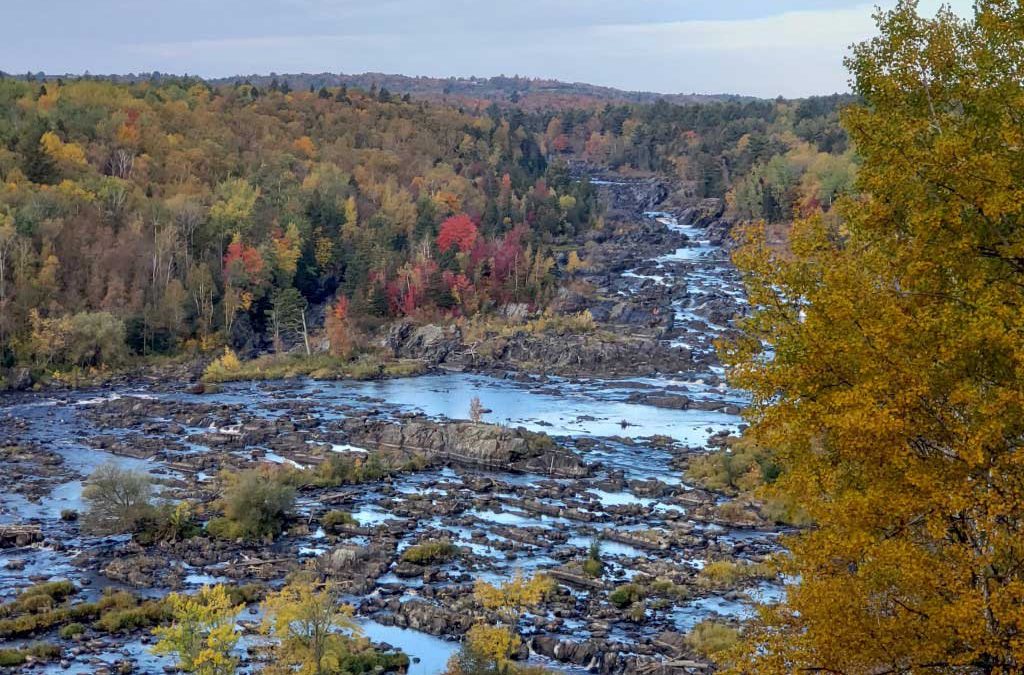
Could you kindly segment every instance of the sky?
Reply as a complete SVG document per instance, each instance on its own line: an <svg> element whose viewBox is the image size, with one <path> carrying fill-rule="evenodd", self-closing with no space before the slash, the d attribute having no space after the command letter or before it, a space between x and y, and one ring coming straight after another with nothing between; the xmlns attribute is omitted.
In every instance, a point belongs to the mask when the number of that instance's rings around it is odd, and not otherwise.
<svg viewBox="0 0 1024 675"><path fill-rule="evenodd" d="M216 77L250 74L312 72L377 72L444 77L518 75L666 93L730 93L767 97L791 97L847 91L848 76L841 62L850 45L874 34L873 5L893 6L893 0L538 0L35 0L0 0L0 22L6 27L0 46L0 71L107 74L155 71ZM971 12L972 0L946 0L956 12L966 17ZM939 0L921 0L921 12L935 12Z"/></svg>

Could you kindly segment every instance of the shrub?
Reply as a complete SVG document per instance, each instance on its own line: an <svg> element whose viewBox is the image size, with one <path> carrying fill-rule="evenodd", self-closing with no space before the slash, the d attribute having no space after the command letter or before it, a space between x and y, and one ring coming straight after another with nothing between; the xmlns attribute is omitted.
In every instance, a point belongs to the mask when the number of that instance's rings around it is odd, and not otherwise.
<svg viewBox="0 0 1024 675"><path fill-rule="evenodd" d="M582 568L585 574L594 578L600 578L604 572L604 565L602 561L598 559L588 558L583 563Z"/></svg>
<svg viewBox="0 0 1024 675"><path fill-rule="evenodd" d="M166 601L168 613L172 621L171 625L158 627L153 632L159 639L152 649L155 654L176 655L178 668L187 672L213 673L234 673L238 661L231 655L240 635L235 630L235 618L242 608L233 604L225 586L204 587L194 596L171 594Z"/></svg>
<svg viewBox="0 0 1024 675"><path fill-rule="evenodd" d="M94 626L100 630L111 633L118 632L129 632L143 628L155 626L166 621L170 618L170 612L163 600L152 600L141 603L137 606L121 609L113 609L102 614Z"/></svg>
<svg viewBox="0 0 1024 675"><path fill-rule="evenodd" d="M284 483L277 474L256 470L251 470L236 474L225 474L227 486L220 501L225 518L212 520L208 526L208 531L215 536L232 539L243 538L254 540L279 534L293 507L295 498L295 489Z"/></svg>
<svg viewBox="0 0 1024 675"><path fill-rule="evenodd" d="M75 622L76 623L71 623L61 627L58 633L62 639L70 639L85 632L86 628L83 624Z"/></svg>
<svg viewBox="0 0 1024 675"><path fill-rule="evenodd" d="M60 657L62 651L58 646L46 643L36 643L27 647L15 649L0 649L0 667L14 667L22 665L27 662L29 657L42 661L52 660Z"/></svg>
<svg viewBox="0 0 1024 675"><path fill-rule="evenodd" d="M354 670L341 670L334 667L322 668L328 663L340 663L359 650L361 629L353 617L353 608L343 603L335 587L329 583L322 587L311 575L299 574L280 590L267 596L263 604L264 616L262 630L275 641L273 661L287 668L284 672L321 673L361 672Z"/></svg>
<svg viewBox="0 0 1024 675"><path fill-rule="evenodd" d="M124 469L113 462L101 466L91 475L83 491L83 499L88 506L82 523L86 530L98 534L115 534L135 531L142 519L152 514L150 478L142 473Z"/></svg>
<svg viewBox="0 0 1024 675"><path fill-rule="evenodd" d="M21 592L18 597L18 601L23 601L33 597L41 596L45 596L51 599L56 603L61 602L77 592L77 588L71 581L65 580L57 580L38 584L27 589Z"/></svg>
<svg viewBox="0 0 1024 675"><path fill-rule="evenodd" d="M466 634L465 642L468 646L469 652L483 658L485 662L497 665L500 669L518 649L521 643L521 637L509 627L479 623L472 626Z"/></svg>
<svg viewBox="0 0 1024 675"><path fill-rule="evenodd" d="M143 544L150 544L161 541L167 541L171 542L184 540L197 535L201 532L201 527L194 517L192 505L186 501L182 501L175 504L165 503L152 510L151 514L141 519L137 525L137 541Z"/></svg>
<svg viewBox="0 0 1024 675"><path fill-rule="evenodd" d="M326 460L317 467L310 482L319 487L335 487L348 484L358 484L379 480L391 474L393 469L389 468L378 453L372 453L366 457L347 455L333 452Z"/></svg>
<svg viewBox="0 0 1024 675"><path fill-rule="evenodd" d="M338 510L330 510L321 517L320 522L325 529L330 530L337 528L339 526L350 526L357 525L357 522L352 515L346 512Z"/></svg>
<svg viewBox="0 0 1024 675"><path fill-rule="evenodd" d="M702 586L708 588L734 587L748 581L774 578L775 571L772 565L764 563L751 563L740 561L720 560L707 563L701 570L697 578L697 583Z"/></svg>
<svg viewBox="0 0 1024 675"><path fill-rule="evenodd" d="M595 537L589 546L587 559L583 562L583 569L584 573L591 577L598 578L602 576L604 572L604 565L600 557L601 545L600 537Z"/></svg>
<svg viewBox="0 0 1024 675"><path fill-rule="evenodd" d="M450 542L445 540L438 540L421 543L410 547L403 552L401 559L406 562L422 565L441 563L449 560L457 553L458 548Z"/></svg>
<svg viewBox="0 0 1024 675"><path fill-rule="evenodd" d="M223 354L208 365L204 372L202 379L208 382L217 382L230 381L234 374L238 373L241 369L241 363L236 353L226 346Z"/></svg>
<svg viewBox="0 0 1024 675"><path fill-rule="evenodd" d="M773 484L777 479L781 470L772 453L746 439L740 439L721 449L710 453L692 458L686 470L686 476L688 480L707 489L735 496L742 493L750 492L764 485Z"/></svg>
<svg viewBox="0 0 1024 675"><path fill-rule="evenodd" d="M612 591L609 595L609 601L617 607L623 609L631 605L644 599L645 595L644 589L637 584L632 583L628 583L619 586Z"/></svg>
<svg viewBox="0 0 1024 675"><path fill-rule="evenodd" d="M696 625L686 637L687 644L697 653L707 658L711 658L735 646L739 639L739 632L735 628L710 620L706 620Z"/></svg>

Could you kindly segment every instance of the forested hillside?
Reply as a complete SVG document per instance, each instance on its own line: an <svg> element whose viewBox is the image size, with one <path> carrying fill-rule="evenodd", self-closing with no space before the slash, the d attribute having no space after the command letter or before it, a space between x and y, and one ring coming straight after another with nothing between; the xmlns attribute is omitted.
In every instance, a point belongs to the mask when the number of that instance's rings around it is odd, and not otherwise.
<svg viewBox="0 0 1024 675"><path fill-rule="evenodd" d="M855 164L836 116L845 98L690 105L610 105L532 112L482 101L460 107L416 101L378 89L325 88L295 92L277 82L265 89L246 83L216 87L198 80L163 78L150 82L0 80L0 348L3 364L30 363L38 367L87 366L120 360L128 353L157 354L226 344L248 352L275 345L325 329L317 344L344 357L360 336L394 317L444 318L492 312L513 302L539 312L558 286L560 251L594 236L607 236L594 189L568 167L669 175L678 185L677 200L728 196L734 217L782 221L824 205L849 188Z"/></svg>
<svg viewBox="0 0 1024 675"><path fill-rule="evenodd" d="M292 314L291 305L345 298L335 313L381 317L412 312L426 305L445 311L467 313L507 302L542 303L552 284L549 243L576 235L596 222L594 195L585 185L570 182L562 171L546 171L546 162L532 134L516 122L361 94L260 94L252 85L215 90L196 82L127 86L95 81L35 84L6 80L0 83L0 177L4 183L0 302L4 306L2 332L5 358L90 362L83 354L44 353L62 342L57 336L78 330L61 322L126 320L128 344L137 351L168 349L179 340L205 340L214 332L237 333L239 321L260 329L273 312Z"/></svg>
<svg viewBox="0 0 1024 675"><path fill-rule="evenodd" d="M585 109L548 113L544 120L546 147L555 154L569 154L615 169L661 172L679 178L686 198L729 197L731 209L738 219L763 219L779 223L830 206L837 195L850 191L855 173L855 157L839 121L839 110L855 100L852 96L832 96L793 101L736 101L713 104L676 106L661 101L649 106L607 106L599 110Z"/></svg>

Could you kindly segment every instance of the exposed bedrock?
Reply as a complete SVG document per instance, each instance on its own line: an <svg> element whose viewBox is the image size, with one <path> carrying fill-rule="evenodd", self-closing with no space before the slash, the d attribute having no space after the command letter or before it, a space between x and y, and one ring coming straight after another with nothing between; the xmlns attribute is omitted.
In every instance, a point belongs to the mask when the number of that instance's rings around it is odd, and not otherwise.
<svg viewBox="0 0 1024 675"><path fill-rule="evenodd" d="M436 421L418 418L393 421L369 418L351 418L344 420L343 428L353 444L411 458L419 457L431 462L442 462L482 468L509 470L563 477L584 477L590 475L590 470L576 454L559 446L545 434L487 424L456 421Z"/></svg>

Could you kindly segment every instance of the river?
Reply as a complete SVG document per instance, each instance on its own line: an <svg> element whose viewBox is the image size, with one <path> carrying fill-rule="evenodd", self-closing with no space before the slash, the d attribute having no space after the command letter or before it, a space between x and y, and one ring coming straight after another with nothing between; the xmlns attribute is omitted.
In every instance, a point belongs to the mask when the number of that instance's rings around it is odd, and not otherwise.
<svg viewBox="0 0 1024 675"><path fill-rule="evenodd" d="M74 557L95 548L124 546L124 539L98 540L80 536L75 525L59 518L63 509L81 510L82 477L109 460L166 480L187 479L158 459L135 459L97 449L91 441L99 433L133 439L126 429L98 428L87 412L117 398L223 406L243 419L295 415L298 402L313 434L354 410L376 409L398 418L415 411L434 418L465 418L474 396L489 410L483 421L544 432L573 445L588 463L600 466L591 479L570 480L510 473L441 469L402 474L385 486L364 486L350 491L345 506L364 527L392 526L398 552L428 534L449 538L467 553L444 567L438 579L401 578L389 571L378 577L375 591L352 599L367 637L398 647L416 659L410 672L424 675L439 672L458 645L453 640L394 625L385 601L443 603L444 593L480 578L498 583L518 572L553 569L584 555L592 540L603 532L661 531L679 546L648 549L604 538L602 549L608 583L614 584L657 569L699 569L710 556L760 554L774 549L776 532L735 529L691 519L690 489L661 437L673 439L679 446L704 448L711 436L740 429L743 396L722 384L723 369L713 364L706 373L619 380L569 380L556 378L522 381L468 373L446 373L374 382L265 382L228 385L219 394L193 395L172 386L134 385L93 392L43 392L0 401L6 420L16 422L15 439L60 453L73 477L57 482L42 499L32 500L10 489L0 494L0 523L40 523L46 540L29 547L0 550L0 594L9 598L18 588L43 579L69 578L87 584L91 595L107 581L80 568ZM700 228L681 226L670 213L653 212L646 215L689 237L689 244L623 274L639 287L644 284L683 285L689 291L674 304L678 327L671 344L707 353L727 326L711 321L705 307L727 301L739 311L744 303L742 288L724 250L710 243ZM710 592L650 611L648 620L627 623L609 612L593 617L599 601L574 588L563 615L542 617L523 627L524 633L582 640L593 637L640 645L664 631L685 632L706 616L748 616L753 599L772 599L779 589L765 584L749 589L748 597ZM70 672L90 672L100 659L127 658L146 671L166 662L148 655L137 640L70 657ZM670 391L704 405L676 411L636 402L636 393ZM223 579L217 566L185 569L176 586L188 589ZM331 545L318 530L291 543L299 556L310 558L329 552ZM574 506L586 513L587 521L549 515L524 508L525 497L555 508ZM188 453L203 453L209 449L184 437L207 429L185 428L177 439ZM487 495L475 494L472 487L480 478L494 482ZM302 513L315 513L321 506L305 497L298 503ZM645 481L658 481L672 488L637 492ZM509 529L527 533L533 544L509 540ZM567 669L573 668L535 655L537 663ZM269 450L263 460L289 461ZM159 443L167 434L142 432Z"/></svg>

